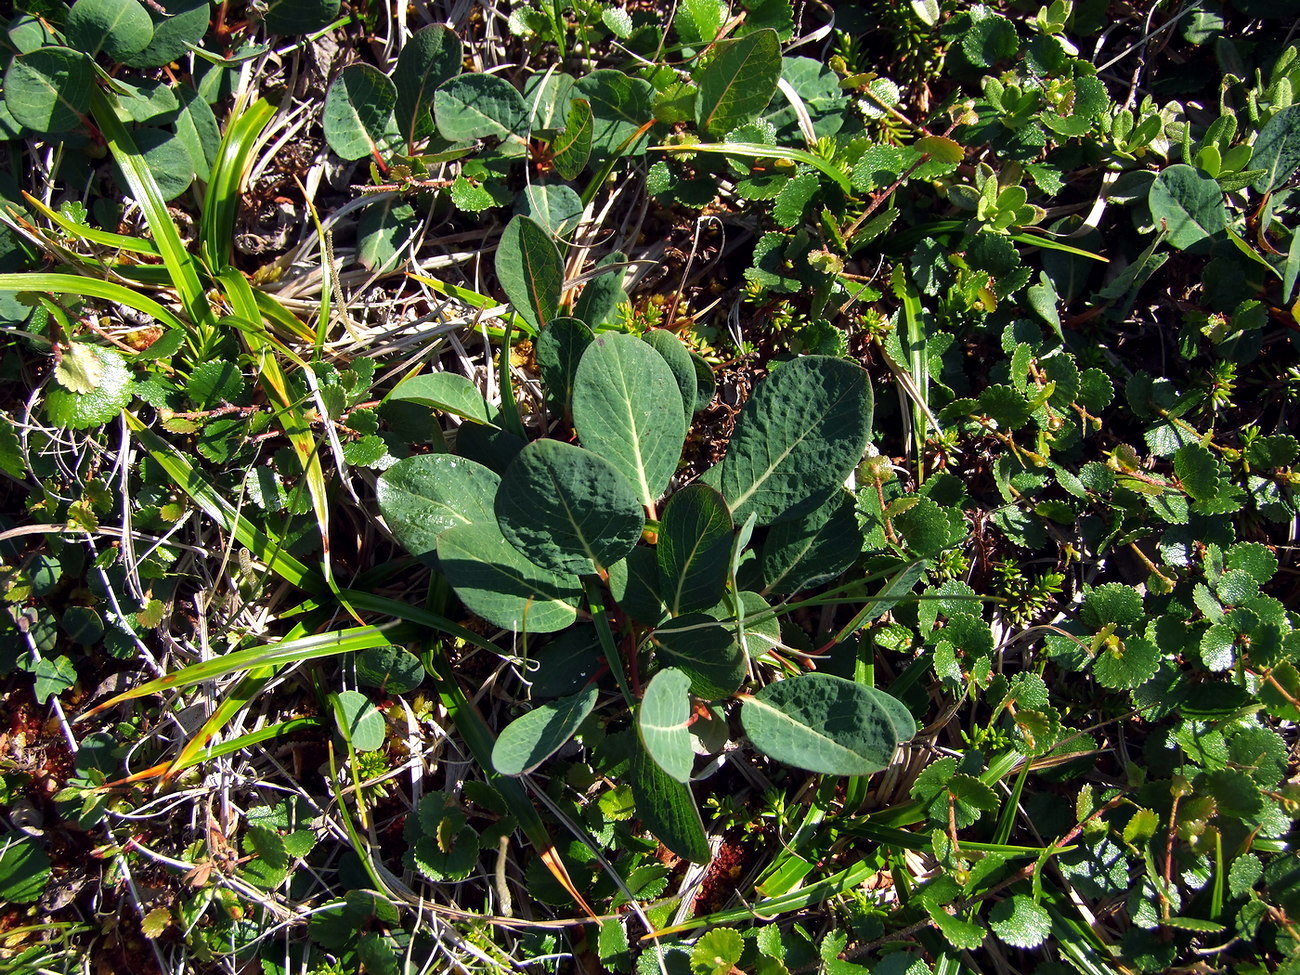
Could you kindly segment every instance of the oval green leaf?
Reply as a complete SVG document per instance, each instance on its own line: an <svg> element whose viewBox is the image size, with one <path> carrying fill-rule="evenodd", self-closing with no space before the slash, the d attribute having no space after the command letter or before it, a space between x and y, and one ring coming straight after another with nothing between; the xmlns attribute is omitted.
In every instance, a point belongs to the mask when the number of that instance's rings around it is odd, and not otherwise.
<svg viewBox="0 0 1300 975"><path fill-rule="evenodd" d="M499 475L471 460L447 454L425 454L402 459L387 469L378 479L377 494L379 509L393 534L406 550L415 556L427 559L435 550L438 536L449 528L478 524L495 525L494 500L500 481Z"/></svg>
<svg viewBox="0 0 1300 975"><path fill-rule="evenodd" d="M577 579L548 571L531 562L507 541L496 524L459 525L445 531L436 539L439 563L449 582L467 608L483 619L501 628L521 632L541 633L558 631L574 624L581 590Z"/></svg>
<svg viewBox="0 0 1300 975"><path fill-rule="evenodd" d="M495 500L495 510L502 533L526 558L553 572L590 574L615 563L628 554L640 538L645 522L644 513L630 484L609 462L585 449L553 440L538 440L525 447L507 469Z"/></svg>
<svg viewBox="0 0 1300 975"><path fill-rule="evenodd" d="M50 875L50 859L38 841L15 831L0 833L0 900L12 904L23 904L32 903L40 899Z"/></svg>
<svg viewBox="0 0 1300 975"><path fill-rule="evenodd" d="M688 486L671 497L665 506L661 519L659 540L656 548L660 571L660 592L671 613L677 615L714 606L722 597L728 574L733 525L726 503L720 494L708 486L697 483Z"/></svg>
<svg viewBox="0 0 1300 975"><path fill-rule="evenodd" d="M692 862L705 863L710 859L710 852L699 811L689 787L666 774L643 748L637 747L633 754L630 777L637 814L648 830L671 851Z"/></svg>
<svg viewBox="0 0 1300 975"><path fill-rule="evenodd" d="M811 672L771 684L745 700L741 710L741 723L754 746L777 761L810 771L834 775L865 775L887 767L899 742L893 719L866 688L843 678Z"/></svg>
<svg viewBox="0 0 1300 975"><path fill-rule="evenodd" d="M745 406L719 471L719 484L737 522L754 512L760 525L800 515L823 504L861 460L870 435L873 399L866 373L854 363L826 356L808 356L784 364L757 388Z"/></svg>
<svg viewBox="0 0 1300 975"><path fill-rule="evenodd" d="M718 42L714 47L713 54L695 74L693 78L699 88L697 103L697 119L701 129L718 137L762 112L775 94L781 75L780 41L774 29L763 29L736 39Z"/></svg>
<svg viewBox="0 0 1300 975"><path fill-rule="evenodd" d="M519 154L525 150L523 139L527 136L529 111L520 93L504 79L495 75L463 74L445 81L434 94L434 113L437 129L442 137L453 142L462 142L491 137L504 141L503 151Z"/></svg>
<svg viewBox="0 0 1300 975"><path fill-rule="evenodd" d="M674 333L662 328L654 328L646 331L641 337L663 356L673 373L682 396L684 412L688 428L696 410L696 400L698 385L695 364L684 344Z"/></svg>
<svg viewBox="0 0 1300 975"><path fill-rule="evenodd" d="M1300 105L1292 105L1278 111L1261 129L1253 147L1249 168L1253 170L1264 170L1264 174L1252 185L1257 192L1266 193L1287 182L1300 166Z"/></svg>
<svg viewBox="0 0 1300 975"><path fill-rule="evenodd" d="M1148 202L1157 230L1167 229L1169 245L1182 250L1223 231L1227 225L1227 213L1223 198L1223 191L1216 180L1203 175L1190 165L1180 163L1166 168L1157 175L1148 192Z"/></svg>
<svg viewBox="0 0 1300 975"><path fill-rule="evenodd" d="M558 175L567 180L575 180L585 167L591 155L594 127L594 118L590 104L585 98L572 99L564 130L552 142L552 162Z"/></svg>
<svg viewBox="0 0 1300 975"><path fill-rule="evenodd" d="M517 200L517 212L534 220L552 236L562 238L571 237L581 219L584 209L581 199L573 189L563 184L544 184L536 183L527 187L522 195Z"/></svg>
<svg viewBox="0 0 1300 975"><path fill-rule="evenodd" d="M401 646L391 645L369 648L359 652L356 658L357 682L364 686L374 687L391 694L402 694L419 687L425 676L424 667L416 656Z"/></svg>
<svg viewBox="0 0 1300 975"><path fill-rule="evenodd" d="M194 45L199 45L208 28L211 15L211 3L207 0L161 0L157 7L149 12L153 22L153 33L148 45L138 52L120 59L126 65L137 68L161 67L181 58Z"/></svg>
<svg viewBox="0 0 1300 975"><path fill-rule="evenodd" d="M4 75L4 100L9 112L18 123L38 134L58 133L77 128L88 111L94 79L94 70L89 59L82 53L62 47L52 46L14 57Z"/></svg>
<svg viewBox="0 0 1300 975"><path fill-rule="evenodd" d="M383 158L394 149L399 137L395 113L397 93L392 81L375 67L363 63L346 66L327 90L322 121L326 140L333 151L342 158L352 160L368 157Z"/></svg>
<svg viewBox="0 0 1300 975"><path fill-rule="evenodd" d="M857 521L854 498L848 491L838 491L826 504L799 518L780 521L773 525L762 548L761 565L767 593L791 594L831 581L845 571L861 553L863 540Z"/></svg>
<svg viewBox="0 0 1300 975"><path fill-rule="evenodd" d="M670 667L658 672L647 684L637 715L637 725L641 740L647 752L665 773L675 780L684 783L689 781L694 762L694 755L689 728L690 711L690 678L680 670Z"/></svg>
<svg viewBox="0 0 1300 975"><path fill-rule="evenodd" d="M403 47L392 75L396 93L395 115L401 136L410 146L431 136L435 130L433 115L434 94L439 85L458 74L461 69L463 50L459 39L446 25L434 24L417 31Z"/></svg>
<svg viewBox="0 0 1300 975"><path fill-rule="evenodd" d="M619 333L607 333L597 336L583 356L574 378L573 421L583 445L611 462L633 484L641 504L650 508L665 490L679 460L687 429L680 394L671 369L659 354L635 336Z"/></svg>
<svg viewBox="0 0 1300 975"><path fill-rule="evenodd" d="M119 62L144 50L152 39L154 31L152 19L143 5L136 0L77 0L69 10L65 26L65 37L70 46L92 57L101 51L114 60Z"/></svg>
<svg viewBox="0 0 1300 975"><path fill-rule="evenodd" d="M650 82L637 78L632 78L614 69L599 69L579 79L575 86L576 92L589 103L593 117L591 155L600 161L616 155L643 155L649 140L648 132L637 135L653 116L654 89Z"/></svg>
<svg viewBox="0 0 1300 975"><path fill-rule="evenodd" d="M492 425L490 408L476 386L467 378L455 373L438 372L409 378L400 383L387 399L417 403L480 424Z"/></svg>
<svg viewBox="0 0 1300 975"><path fill-rule="evenodd" d="M357 691L344 691L338 694L338 706L341 713L340 722L340 730L351 743L354 749L360 752L374 751L382 747L385 741L387 729L384 717L365 695Z"/></svg>
<svg viewBox="0 0 1300 975"><path fill-rule="evenodd" d="M570 415L574 377L582 355L595 337L590 328L577 318L562 316L552 320L538 336L534 343L537 366L548 392L551 407L566 417Z"/></svg>
<svg viewBox="0 0 1300 975"><path fill-rule="evenodd" d="M745 680L746 664L744 653L736 641L734 632L711 617L701 613L691 613L669 620L655 630L651 637L658 659L666 666L679 668L691 679L691 693L706 700L715 700L731 696Z"/></svg>
<svg viewBox="0 0 1300 975"><path fill-rule="evenodd" d="M598 695L598 688L594 683L575 694L541 705L516 719L501 732L492 750L492 762L497 771L504 775L516 776L531 772L572 738L583 721L593 711Z"/></svg>
<svg viewBox="0 0 1300 975"><path fill-rule="evenodd" d="M290 35L318 31L329 25L339 14L341 0L267 0L263 23L267 30L273 33Z"/></svg>
<svg viewBox="0 0 1300 975"><path fill-rule="evenodd" d="M495 270L503 290L518 314L536 330L540 330L557 315L564 276L563 261L551 235L537 222L525 216L515 215L504 230L495 255Z"/></svg>

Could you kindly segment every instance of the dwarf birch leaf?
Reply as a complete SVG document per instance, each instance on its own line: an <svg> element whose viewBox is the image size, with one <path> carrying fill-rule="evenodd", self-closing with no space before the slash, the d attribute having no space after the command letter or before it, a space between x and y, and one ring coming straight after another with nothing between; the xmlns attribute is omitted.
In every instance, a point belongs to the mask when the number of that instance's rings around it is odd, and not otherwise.
<svg viewBox="0 0 1300 975"><path fill-rule="evenodd" d="M760 525L799 516L825 502L861 459L870 433L873 395L865 372L853 362L824 356L809 356L785 363L757 388L744 407L719 473L721 491L732 509L733 518L740 521L753 511Z"/></svg>
<svg viewBox="0 0 1300 975"><path fill-rule="evenodd" d="M59 133L77 128L88 111L94 79L94 70L90 61L84 54L63 47L51 46L14 57L4 75L4 102L10 113L19 124L39 134Z"/></svg>
<svg viewBox="0 0 1300 975"><path fill-rule="evenodd" d="M660 591L671 613L676 615L713 606L721 599L728 573L733 526L725 501L716 491L698 482L687 487L672 496L665 506L660 523L660 534L656 550L660 568Z"/></svg>
<svg viewBox="0 0 1300 975"><path fill-rule="evenodd" d="M444 25L434 24L417 31L403 47L392 75L396 91L395 114L401 136L410 144L428 138L436 131L432 114L435 91L439 85L458 74L461 68L462 46L458 37Z"/></svg>
<svg viewBox="0 0 1300 975"><path fill-rule="evenodd" d="M398 460L379 477L377 495L380 511L393 534L409 553L426 559L435 551L438 535L450 528L464 525L483 524L495 525L494 499L500 482L499 476L484 466L467 459L447 454L424 454Z"/></svg>
<svg viewBox="0 0 1300 975"><path fill-rule="evenodd" d="M322 120L326 139L331 149L343 159L353 160L369 157L383 158L395 147L398 137L395 109L397 93L392 81L375 67L363 63L346 66L327 90Z"/></svg>
<svg viewBox="0 0 1300 975"><path fill-rule="evenodd" d="M807 770L831 775L863 775L887 767L899 742L891 715L861 686L848 680L821 673L810 673L772 683L745 700L741 712L742 725L754 746L776 760Z"/></svg>
<svg viewBox="0 0 1300 975"><path fill-rule="evenodd" d="M575 375L573 397L573 423L584 446L610 461L633 485L641 504L649 508L662 495L677 465L685 439L686 425L679 392L674 375L662 356L640 339L628 334L608 333L597 336L584 354Z"/></svg>
<svg viewBox="0 0 1300 975"><path fill-rule="evenodd" d="M697 119L701 129L713 135L722 135L739 124L761 113L776 92L781 73L780 41L774 30L764 29L733 40L721 41L715 45L713 55L692 77L699 87Z"/></svg>
<svg viewBox="0 0 1300 975"><path fill-rule="evenodd" d="M689 693L690 679L685 673L672 667L659 671L647 684L637 715L637 725L641 740L647 752L663 771L676 781L688 783L693 766L694 756L688 724L691 710Z"/></svg>
<svg viewBox="0 0 1300 975"><path fill-rule="evenodd" d="M691 693L708 701L728 697L739 688L745 677L745 658L732 630L704 613L690 613L666 622L656 629L651 639L661 663L681 669L691 680Z"/></svg>
<svg viewBox="0 0 1300 975"><path fill-rule="evenodd" d="M540 330L557 315L564 275L563 262L550 234L530 217L515 215L504 230L495 257L496 274L506 295L518 314L536 330Z"/></svg>
<svg viewBox="0 0 1300 975"><path fill-rule="evenodd" d="M523 140L528 130L529 109L520 93L504 79L495 75L477 74L462 74L447 80L436 90L434 98L434 114L438 133L451 142L464 142L493 137L504 141L503 152L519 154L525 150Z"/></svg>
<svg viewBox="0 0 1300 975"><path fill-rule="evenodd" d="M554 440L538 440L524 447L505 473L494 504L498 522L506 538L531 561L551 571L590 574L615 563L628 554L640 538L646 520L631 484L607 461L589 451Z"/></svg>
<svg viewBox="0 0 1300 975"><path fill-rule="evenodd" d="M63 387L74 393L83 394L88 393L99 387L103 380L105 366L96 347L85 343L75 342L70 344L56 365L54 371L54 378Z"/></svg>
<svg viewBox="0 0 1300 975"><path fill-rule="evenodd" d="M554 140L552 146L552 161L558 175L567 180L575 179L584 169L591 154L594 128L594 118L589 100L579 98L572 100L564 129Z"/></svg>
<svg viewBox="0 0 1300 975"><path fill-rule="evenodd" d="M58 383L49 385L45 394L45 412L51 424L72 429L86 429L104 424L118 415L131 400L136 385L121 353L102 346L86 346L102 366L92 388L83 393L73 392Z"/></svg>
<svg viewBox="0 0 1300 975"><path fill-rule="evenodd" d="M942 906L927 900L924 905L927 912L945 938L951 945L960 950L974 950L982 944L985 934L985 928L977 923L947 913Z"/></svg>
<svg viewBox="0 0 1300 975"><path fill-rule="evenodd" d="M540 705L511 722L499 735L492 751L492 762L497 771L505 775L516 776L533 771L571 739L583 721L593 710L599 694L597 686L593 683L573 695Z"/></svg>
<svg viewBox="0 0 1300 975"><path fill-rule="evenodd" d="M1184 164L1177 164L1167 168L1158 174L1148 193L1148 201L1157 229L1167 228L1170 245L1181 250L1223 231L1227 225L1227 212L1224 205L1222 189L1214 179L1201 175L1194 167Z"/></svg>
<svg viewBox="0 0 1300 975"><path fill-rule="evenodd" d="M577 578L548 571L526 559L504 536L496 523L455 526L443 532L436 541L439 563L451 585L469 610L494 625L518 632L543 633L564 629L576 620L580 589Z"/></svg>
<svg viewBox="0 0 1300 975"><path fill-rule="evenodd" d="M684 858L697 863L707 863L711 855L699 811L689 787L666 774L642 747L633 752L630 777L637 814L646 827L671 851Z"/></svg>
<svg viewBox="0 0 1300 975"><path fill-rule="evenodd" d="M1043 943L1051 932L1051 918L1048 911L1027 895L1016 895L997 903L992 909L989 916L990 926L999 939L1008 945L1020 948L1033 948Z"/></svg>

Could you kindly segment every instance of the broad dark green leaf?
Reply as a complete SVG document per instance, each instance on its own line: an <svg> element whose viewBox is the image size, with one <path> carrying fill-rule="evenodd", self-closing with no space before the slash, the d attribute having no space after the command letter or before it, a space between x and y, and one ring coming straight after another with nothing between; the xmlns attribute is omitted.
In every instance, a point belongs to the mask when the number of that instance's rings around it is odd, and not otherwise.
<svg viewBox="0 0 1300 975"><path fill-rule="evenodd" d="M857 521L854 497L846 491L839 491L826 504L799 518L780 521L773 525L762 548L761 561L765 591L786 594L798 592L828 582L843 573L861 553L863 540Z"/></svg>
<svg viewBox="0 0 1300 975"><path fill-rule="evenodd" d="M552 698L574 694L600 673L605 662L596 628L592 625L578 625L565 630L541 647L532 658L535 665L527 672L533 699Z"/></svg>
<svg viewBox="0 0 1300 975"><path fill-rule="evenodd" d="M531 561L553 572L591 574L624 558L639 541L646 519L631 485L609 462L587 450L555 440L537 440L524 448L506 471L494 502L498 523L506 538Z"/></svg>
<svg viewBox="0 0 1300 975"><path fill-rule="evenodd" d="M570 109L575 79L570 75L558 70L532 74L524 83L523 98L529 107L530 115L529 122L532 135L556 133L564 126L566 114Z"/></svg>
<svg viewBox="0 0 1300 975"><path fill-rule="evenodd" d="M53 134L77 128L89 109L91 92L94 82L94 70L90 61L84 54L62 47L52 46L14 57L4 75L4 100L9 112L18 123L38 134Z"/></svg>
<svg viewBox="0 0 1300 975"><path fill-rule="evenodd" d="M516 719L501 732L492 750L492 762L497 771L505 775L516 776L533 771L567 742L594 708L598 695L596 684L590 684L582 690L572 695L539 706Z"/></svg>
<svg viewBox="0 0 1300 975"><path fill-rule="evenodd" d="M717 700L733 694L740 686L746 675L745 657L732 630L704 613L690 613L665 622L650 636L658 658L664 665L678 668L690 677L692 694L707 700Z"/></svg>
<svg viewBox="0 0 1300 975"><path fill-rule="evenodd" d="M637 814L648 830L670 850L680 856L695 863L706 863L711 856L701 817L689 787L666 774L645 752L643 748L637 747L633 754L630 777Z"/></svg>
<svg viewBox="0 0 1300 975"><path fill-rule="evenodd" d="M492 137L503 140L502 151L511 154L522 154L525 150L524 140L527 136L529 108L517 90L501 77L483 74L462 74L447 80L436 90L434 98L434 114L438 133L451 142L462 142Z"/></svg>
<svg viewBox="0 0 1300 975"><path fill-rule="evenodd" d="M374 687L392 694L402 694L419 687L425 677L425 670L419 658L402 646L391 645L380 647L373 647L359 652L356 657L357 682L364 686Z"/></svg>
<svg viewBox="0 0 1300 975"><path fill-rule="evenodd" d="M637 621L652 626L656 625L664 618L665 609L658 591L659 581L659 570L655 550L645 546L638 546L631 551L626 559L609 567L609 583L611 594L621 610Z"/></svg>
<svg viewBox="0 0 1300 975"><path fill-rule="evenodd" d="M899 743L908 741L916 734L917 728L915 719L907 707L901 701L878 688L866 688L868 694L885 713L889 719Z"/></svg>
<svg viewBox="0 0 1300 975"><path fill-rule="evenodd" d="M780 40L774 30L764 29L735 39L722 41L714 46L712 55L694 75L693 80L698 84L697 119L701 129L719 137L741 123L761 113L767 106L776 92L781 73Z"/></svg>
<svg viewBox="0 0 1300 975"><path fill-rule="evenodd" d="M288 35L308 33L320 30L329 25L339 14L340 0L268 0L262 22L269 32Z"/></svg>
<svg viewBox="0 0 1300 975"><path fill-rule="evenodd" d="M674 333L662 328L652 328L643 333L642 338L662 356L672 370L682 396L687 426L689 427L697 407L696 398L698 387L695 364L684 344Z"/></svg>
<svg viewBox="0 0 1300 975"><path fill-rule="evenodd" d="M533 183L517 198L516 212L534 220L552 236L567 239L571 239L581 219L584 207L578 194L569 186L562 184L551 184Z"/></svg>
<svg viewBox="0 0 1300 975"><path fill-rule="evenodd" d="M536 330L540 330L557 315L564 275L563 261L551 235L537 222L527 217L515 215L503 231L495 256L495 270L503 290L518 314Z"/></svg>
<svg viewBox="0 0 1300 975"><path fill-rule="evenodd" d="M769 684L744 702L741 711L741 723L754 746L774 759L810 771L835 775L864 775L887 767L898 744L894 715L884 709L867 688L845 679L821 673L808 673Z"/></svg>
<svg viewBox="0 0 1300 975"><path fill-rule="evenodd" d="M872 417L872 393L865 371L851 362L824 356L809 356L783 364L757 388L744 407L718 475L720 488L738 522L754 512L760 525L798 516L823 504L861 460L869 437Z"/></svg>
<svg viewBox="0 0 1300 975"><path fill-rule="evenodd" d="M427 138L435 132L433 116L434 93L437 87L460 72L462 59L462 46L458 37L444 25L434 24L417 31L403 47L392 75L396 93L395 115L401 137L410 145Z"/></svg>
<svg viewBox="0 0 1300 975"><path fill-rule="evenodd" d="M1264 170L1265 174L1255 181L1254 188L1259 193L1266 193L1287 182L1300 166L1300 105L1291 105L1280 110L1264 125L1254 143L1249 168L1253 170Z"/></svg>
<svg viewBox="0 0 1300 975"><path fill-rule="evenodd" d="M637 715L637 725L642 743L650 756L671 778L684 783L689 781L694 762L694 755L689 728L691 710L689 677L682 671L670 667L656 673L646 686Z"/></svg>
<svg viewBox="0 0 1300 975"><path fill-rule="evenodd" d="M576 620L581 590L577 578L549 572L522 556L505 538L496 523L463 525L446 530L436 539L439 564L453 588L469 610L494 625L518 632L543 633L564 629Z"/></svg>
<svg viewBox="0 0 1300 975"><path fill-rule="evenodd" d="M714 606L721 599L728 574L733 527L729 511L721 495L710 487L697 483L689 486L673 495L664 507L656 552L660 569L660 592L670 612L677 615Z"/></svg>
<svg viewBox="0 0 1300 975"><path fill-rule="evenodd" d="M112 59L119 62L142 51L151 42L154 31L153 22L145 7L137 0L76 0L68 13L64 29L68 46L92 56L102 52Z"/></svg>
<svg viewBox="0 0 1300 975"><path fill-rule="evenodd" d="M132 137L155 180L163 200L170 201L181 195L193 182L195 169L192 155L184 140L175 132L153 127L139 127L132 132ZM114 171L120 185L127 185L126 180L114 161Z"/></svg>
<svg viewBox="0 0 1300 975"><path fill-rule="evenodd" d="M177 60L187 53L191 45L199 45L208 28L211 15L211 3L207 0L163 0L159 3L150 8L149 13L153 21L153 33L148 45L138 52L120 59L126 65L137 68L161 67Z"/></svg>
<svg viewBox="0 0 1300 975"><path fill-rule="evenodd" d="M481 424L492 425L490 408L477 388L465 377L455 373L437 372L405 379L390 395L387 401L404 401L416 403Z"/></svg>
<svg viewBox="0 0 1300 975"><path fill-rule="evenodd" d="M397 196L385 196L364 207L357 228L357 259L360 264L375 275L390 274L403 262L406 249L418 231L419 223L414 207Z"/></svg>
<svg viewBox="0 0 1300 975"><path fill-rule="evenodd" d="M354 64L346 67L327 89L322 119L326 140L333 151L344 159L353 160L369 157L384 159L399 144L399 135L394 111L397 99L397 93L392 81L375 67L363 64Z"/></svg>
<svg viewBox="0 0 1300 975"><path fill-rule="evenodd" d="M639 78L632 78L614 69L599 69L578 80L575 86L576 93L588 101L593 115L592 155L601 160L617 155L643 155L648 144L648 133L637 134L652 118L653 87L649 82Z"/></svg>
<svg viewBox="0 0 1300 975"><path fill-rule="evenodd" d="M418 557L426 558L435 551L438 535L450 528L464 525L487 524L495 527L496 519L493 504L501 478L488 468L467 459L447 454L424 454L401 459L379 477L376 492L380 511L393 534L408 552Z"/></svg>
<svg viewBox="0 0 1300 975"><path fill-rule="evenodd" d="M554 140L552 146L552 161L557 174L567 180L575 180L585 167L591 154L594 129L594 118L589 100L579 98L572 100L564 129Z"/></svg>
<svg viewBox="0 0 1300 975"><path fill-rule="evenodd" d="M35 902L41 897L50 874L50 859L37 840L15 831L0 833L0 899L11 904L26 904Z"/></svg>
<svg viewBox="0 0 1300 975"><path fill-rule="evenodd" d="M575 376L573 396L573 422L584 446L609 460L633 485L642 504L650 508L661 495L676 469L685 439L686 427L680 394L673 373L661 355L637 337L619 332L598 335L583 355Z"/></svg>
<svg viewBox="0 0 1300 975"><path fill-rule="evenodd" d="M1180 163L1166 168L1158 174L1148 193L1148 202L1157 230L1167 229L1171 246L1180 249L1185 249L1224 230L1227 225L1227 213L1221 188L1215 180L1201 174L1192 166Z"/></svg>
<svg viewBox="0 0 1300 975"><path fill-rule="evenodd" d="M574 317L561 316L551 320L534 341L536 361L553 408L566 417L570 415L574 377L583 354L594 339L594 333L581 321Z"/></svg>
<svg viewBox="0 0 1300 975"><path fill-rule="evenodd" d="M596 329L613 319L618 304L627 300L627 294L623 286L624 268L620 266L628 261L627 255L615 250L597 262L596 269L612 268L595 275L584 286L574 306L574 316Z"/></svg>

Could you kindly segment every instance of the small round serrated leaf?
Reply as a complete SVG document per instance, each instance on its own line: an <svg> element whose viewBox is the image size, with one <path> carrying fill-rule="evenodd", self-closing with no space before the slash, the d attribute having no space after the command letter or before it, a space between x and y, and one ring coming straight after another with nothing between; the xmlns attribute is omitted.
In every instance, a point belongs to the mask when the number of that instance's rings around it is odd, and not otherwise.
<svg viewBox="0 0 1300 975"><path fill-rule="evenodd" d="M65 26L65 36L70 46L92 56L102 51L115 61L121 61L145 49L152 39L154 31L153 21L144 6L136 0L77 0L69 11Z"/></svg>
<svg viewBox="0 0 1300 975"><path fill-rule="evenodd" d="M355 160L376 155L385 156L393 147L398 136L395 113L397 93L392 81L375 67L362 64L346 66L327 90L322 121L327 142L332 150L344 159Z"/></svg>
<svg viewBox="0 0 1300 975"><path fill-rule="evenodd" d="M500 481L499 476L484 466L473 461L447 454L425 454L402 459L386 470L378 480L377 495L380 512L400 543L413 555L426 557L435 550L438 535L456 525L495 524L494 500Z"/></svg>
<svg viewBox="0 0 1300 975"><path fill-rule="evenodd" d="M338 694L339 708L342 713L343 730L357 751L375 751L384 745L387 729L384 717L365 695L357 691L344 691Z"/></svg>
<svg viewBox="0 0 1300 975"><path fill-rule="evenodd" d="M690 678L682 671L672 667L659 671L647 684L637 715L637 724L642 743L650 756L667 775L680 782L689 782L694 757L689 729L690 707Z"/></svg>
<svg viewBox="0 0 1300 975"><path fill-rule="evenodd" d="M503 536L497 524L465 524L445 530L436 540L439 564L459 597L472 612L494 625L519 632L544 633L564 629L576 620L580 590L577 578L553 573L528 560Z"/></svg>
<svg viewBox="0 0 1300 975"><path fill-rule="evenodd" d="M831 775L864 775L887 767L899 742L891 715L859 684L831 675L810 673L772 683L744 701L741 711L741 723L754 746L774 759L799 768Z"/></svg>
<svg viewBox="0 0 1300 975"><path fill-rule="evenodd" d="M1143 618L1143 604L1141 595L1133 588L1120 583L1109 583L1096 587L1085 595L1080 611L1080 619L1085 625L1097 630L1111 623L1126 626L1136 626Z"/></svg>
<svg viewBox="0 0 1300 975"><path fill-rule="evenodd" d="M1023 895L1015 895L996 904L990 912L990 926L999 939L1012 947L1033 948L1041 944L1051 932L1051 918L1048 912L1030 897Z"/></svg>
<svg viewBox="0 0 1300 975"><path fill-rule="evenodd" d="M492 751L493 766L503 775L516 776L532 771L566 743L594 708L599 693L596 685L592 684L575 694L541 705L514 720L499 735Z"/></svg>
<svg viewBox="0 0 1300 975"><path fill-rule="evenodd" d="M507 470L495 500L495 510L502 533L519 551L536 564L554 572L593 573L627 556L640 538L646 520L630 484L609 462L586 450L554 440L538 440L523 448Z"/></svg>
<svg viewBox="0 0 1300 975"><path fill-rule="evenodd" d="M74 393L58 385L52 384L45 390L45 414L54 425L76 429L86 429L103 424L114 418L130 401L133 394L134 382L129 369L120 353L102 346L93 346L94 353L98 356L103 366L98 386L89 392L82 394Z"/></svg>
<svg viewBox="0 0 1300 975"><path fill-rule="evenodd" d="M1099 684L1109 689L1131 689L1139 686L1154 676L1159 668L1161 654L1156 644L1143 638L1130 637L1114 648L1104 648L1095 659L1093 670Z"/></svg>
<svg viewBox="0 0 1300 975"><path fill-rule="evenodd" d="M4 96L6 107L17 122L36 133L49 134L67 131L78 127L89 109L90 96L94 81L94 69L86 55L68 48L53 46L17 56L11 62L4 76Z"/></svg>

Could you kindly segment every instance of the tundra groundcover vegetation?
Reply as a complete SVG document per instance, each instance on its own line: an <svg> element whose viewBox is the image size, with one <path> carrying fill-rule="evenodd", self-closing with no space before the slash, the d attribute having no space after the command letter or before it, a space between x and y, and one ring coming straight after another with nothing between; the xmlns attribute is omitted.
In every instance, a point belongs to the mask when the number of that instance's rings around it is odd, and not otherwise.
<svg viewBox="0 0 1300 975"><path fill-rule="evenodd" d="M687 975L1300 971L1296 397L1300 392L1300 23L1287 0L732 2L345 3L335 0L20 2L0 34L0 967L7 972L222 972L315 975L520 971Z"/></svg>

